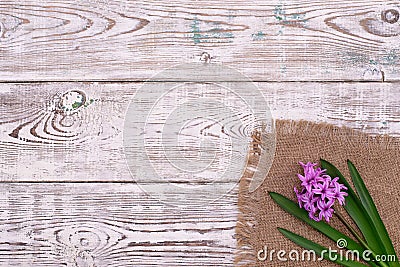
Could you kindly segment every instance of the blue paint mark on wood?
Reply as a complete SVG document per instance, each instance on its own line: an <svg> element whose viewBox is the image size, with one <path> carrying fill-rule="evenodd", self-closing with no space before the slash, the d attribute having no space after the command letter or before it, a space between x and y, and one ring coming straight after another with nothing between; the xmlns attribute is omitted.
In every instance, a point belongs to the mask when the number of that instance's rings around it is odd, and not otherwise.
<svg viewBox="0 0 400 267"><path fill-rule="evenodd" d="M231 43L233 42L234 34L221 28L219 23L215 22L214 22L212 26L213 27L208 30L204 31L201 29L201 21L196 18L198 17L195 17L191 25L191 39L193 40L194 44L207 43Z"/></svg>
<svg viewBox="0 0 400 267"><path fill-rule="evenodd" d="M274 11L274 15L275 19L283 23L284 24L296 24L301 23L305 25L305 24L308 20L307 18L306 20L306 15L304 13L300 13L286 14L288 13L284 10L283 5L279 5L275 7Z"/></svg>
<svg viewBox="0 0 400 267"><path fill-rule="evenodd" d="M285 65L281 65L280 67L280 71L282 74L286 74L287 70L287 66Z"/></svg>
<svg viewBox="0 0 400 267"><path fill-rule="evenodd" d="M283 10L283 6L281 5L277 5L279 6L275 6L274 12L275 16L275 20L276 19L279 21L284 21L286 20L286 16L285 13L287 13Z"/></svg>
<svg viewBox="0 0 400 267"><path fill-rule="evenodd" d="M196 16L192 23L191 28L192 34L193 34L192 38L195 44L201 43L200 42L201 38L199 22Z"/></svg>
<svg viewBox="0 0 400 267"><path fill-rule="evenodd" d="M284 4L280 4L276 6L275 7L273 11L273 12L275 20L279 23L276 24L280 25L277 32L276 31L276 35L283 35L284 33L285 27L295 26L298 27L302 28L302 30L306 30L307 28L307 24L308 20L306 17L306 13L294 13L288 14L288 13L284 8ZM258 32L251 34L251 37L253 41L262 41L267 39L267 33L266 35L267 30L263 31L264 30L259 30Z"/></svg>
<svg viewBox="0 0 400 267"><path fill-rule="evenodd" d="M380 55L370 56L365 54L353 52L347 52L343 53L343 57L342 58L348 63L353 66L370 65L377 66L381 65L382 66L395 66L399 64L400 62L400 50L398 49L391 49L391 50L380 53Z"/></svg>
<svg viewBox="0 0 400 267"><path fill-rule="evenodd" d="M397 65L399 62L400 64L400 51L397 49L391 49L389 52L382 56L382 64L385 65L392 65L390 66Z"/></svg>
<svg viewBox="0 0 400 267"><path fill-rule="evenodd" d="M274 18L282 25L279 30L278 29L277 35L283 35L283 32L285 27L284 25L290 26L293 25L299 26L300 25L303 29L304 31L307 27L308 18L307 20L306 18L306 14L304 13L296 13L288 14L284 8L283 4L275 6L274 13Z"/></svg>
<svg viewBox="0 0 400 267"><path fill-rule="evenodd" d="M374 78L378 78L385 82L388 74L398 74L400 69L399 70L400 58L400 49L391 49L389 50L384 50L377 54L372 55L354 52L348 52L338 53L341 54L342 63L344 66L344 68L352 68L356 67L362 69L362 76L367 79Z"/></svg>
<svg viewBox="0 0 400 267"><path fill-rule="evenodd" d="M258 32L251 35L253 41L262 41L266 39L266 34L262 31L258 31Z"/></svg>

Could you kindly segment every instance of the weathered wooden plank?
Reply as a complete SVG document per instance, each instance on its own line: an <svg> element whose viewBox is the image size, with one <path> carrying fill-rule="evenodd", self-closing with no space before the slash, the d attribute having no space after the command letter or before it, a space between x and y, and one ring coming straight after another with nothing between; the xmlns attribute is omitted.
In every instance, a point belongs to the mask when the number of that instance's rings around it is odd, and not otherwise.
<svg viewBox="0 0 400 267"><path fill-rule="evenodd" d="M171 1L70 0L16 1L5 0L0 2L0 81L44 81L67 80L71 81L116 80L142 81L166 68L179 63L198 62L203 52L209 53L213 62L223 63L239 70L255 81L283 81L382 80L399 80L400 47L398 42L400 27L398 20L399 4L397 0L349 1L274 0L270 1L214 1L204 0L191 2L181 0Z"/></svg>
<svg viewBox="0 0 400 267"><path fill-rule="evenodd" d="M235 193L229 194L219 201L201 207L195 206L177 207L166 205L148 196L133 184L92 184L6 184L0 186L0 266L69 266L80 267L155 266L232 266L235 243L234 236L237 212L235 208L236 198ZM192 196L182 195L183 198Z"/></svg>
<svg viewBox="0 0 400 267"><path fill-rule="evenodd" d="M130 101L141 86L141 83L57 83L33 83L29 84L0 84L0 173L2 181L134 181L128 170L123 149L123 131L125 114ZM275 119L302 119L343 125L375 134L383 134L400 135L400 111L398 83L258 83L258 87L264 95ZM173 108L169 105L155 109L153 118L147 124L159 127L163 122L157 114L171 112ZM196 182L213 182L216 178L201 176L193 179L176 177L175 182L191 181ZM159 150L159 154L164 153L162 147L156 146L159 138L150 134L149 139L153 154ZM210 132L207 124L198 126L194 135ZM240 129L240 121L227 121L231 128ZM76 102L75 98L81 93L86 102ZM174 102L173 97L167 94L163 99L170 103ZM170 162L164 158L157 158L157 164ZM236 176L229 179L220 182L237 182ZM209 171L215 173L220 167L211 166ZM188 159L196 158L195 154L185 154ZM143 151L143 157L150 155L148 151ZM174 136L169 136L164 141L173 140ZM227 140L216 140L222 144ZM180 102L186 96L180 96ZM70 97L67 102L66 96Z"/></svg>

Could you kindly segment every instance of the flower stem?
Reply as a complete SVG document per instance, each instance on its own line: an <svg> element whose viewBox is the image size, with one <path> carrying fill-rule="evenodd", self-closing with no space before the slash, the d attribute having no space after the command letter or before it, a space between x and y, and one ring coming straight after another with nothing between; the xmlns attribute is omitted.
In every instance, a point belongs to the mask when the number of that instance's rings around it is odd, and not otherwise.
<svg viewBox="0 0 400 267"><path fill-rule="evenodd" d="M363 245L365 249L369 249L368 245L365 242L360 236L353 228L351 225L349 225L342 215L335 209L335 211L334 213L339 219L348 229L359 242Z"/></svg>
<svg viewBox="0 0 400 267"><path fill-rule="evenodd" d="M373 257L376 259L377 257L376 253L371 249L363 239L353 228L336 209L334 212L334 213L338 218L346 227L361 244L365 249L370 251ZM389 267L385 262L377 261L374 262L376 263L383 267Z"/></svg>

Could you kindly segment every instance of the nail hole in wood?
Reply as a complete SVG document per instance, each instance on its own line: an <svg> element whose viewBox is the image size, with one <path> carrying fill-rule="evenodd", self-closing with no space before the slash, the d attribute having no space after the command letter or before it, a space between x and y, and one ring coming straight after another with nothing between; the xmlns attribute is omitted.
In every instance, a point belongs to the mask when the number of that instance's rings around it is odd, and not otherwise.
<svg viewBox="0 0 400 267"><path fill-rule="evenodd" d="M399 21L399 15L400 17L399 11L398 11L394 9L390 9L382 11L381 16L382 16L382 20L391 24L393 24Z"/></svg>
<svg viewBox="0 0 400 267"><path fill-rule="evenodd" d="M200 56L200 61L207 63L211 62L211 58L212 60L213 58L209 53L205 52L203 52Z"/></svg>

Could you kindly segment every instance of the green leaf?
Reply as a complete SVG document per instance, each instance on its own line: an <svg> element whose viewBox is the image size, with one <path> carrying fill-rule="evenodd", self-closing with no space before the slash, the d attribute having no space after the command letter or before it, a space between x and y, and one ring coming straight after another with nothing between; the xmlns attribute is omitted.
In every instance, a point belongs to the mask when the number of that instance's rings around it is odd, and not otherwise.
<svg viewBox="0 0 400 267"><path fill-rule="evenodd" d="M377 234L380 238L386 253L386 255L396 255L392 242L390 238L383 222L382 221L375 204L369 192L358 171L352 162L349 159L347 162L351 177L356 190L358 194L362 204L368 215L371 219L375 229L376 229ZM389 266L400 266L399 262L388 262Z"/></svg>
<svg viewBox="0 0 400 267"><path fill-rule="evenodd" d="M359 244L351 238L332 227L328 224L322 221L318 222L313 220L309 218L307 211L299 207L298 204L289 199L282 195L274 192L269 192L272 199L283 209L292 215L304 222L308 224L312 227L325 235L332 240L336 242L340 239L345 239L347 242L347 249L352 250L356 250L362 253L365 249Z"/></svg>
<svg viewBox="0 0 400 267"><path fill-rule="evenodd" d="M331 256L335 256L331 258L328 252L328 249L320 245L301 236L282 228L278 228L279 231L286 237L295 243L304 248L307 250L310 250L315 251L316 254L328 260L339 264L343 266L352 267L366 267L367 265L362 264L362 263L350 260L341 259L340 255L336 253L331 252Z"/></svg>
<svg viewBox="0 0 400 267"><path fill-rule="evenodd" d="M327 174L333 178L335 177L339 177L339 181L349 189L347 191L348 195L346 198L344 207L346 211L350 216L356 224L362 233L368 246L377 254L383 254L385 253L382 242L376 232L374 228L371 220L357 195L352 188L348 182L336 167L327 161L320 158L322 168L327 170Z"/></svg>

